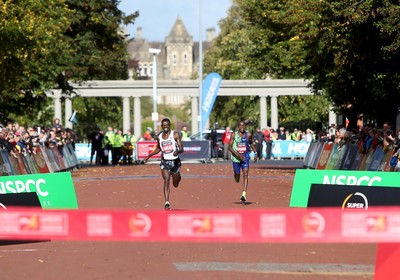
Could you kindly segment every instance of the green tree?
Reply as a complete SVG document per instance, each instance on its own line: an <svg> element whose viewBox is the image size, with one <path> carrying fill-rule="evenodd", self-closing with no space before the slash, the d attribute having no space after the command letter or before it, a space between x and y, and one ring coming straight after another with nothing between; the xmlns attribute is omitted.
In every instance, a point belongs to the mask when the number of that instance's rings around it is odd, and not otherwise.
<svg viewBox="0 0 400 280"><path fill-rule="evenodd" d="M298 40L293 26L288 25L286 10L290 8L295 9L299 7L290 7L297 1L239 0L235 0L226 18L220 21L221 32L214 41L212 49L205 54L204 65L205 72L218 72L225 79L265 79L267 75L272 78L302 78L307 67L303 62L306 54L303 50L303 42ZM328 117L328 100L323 96L304 96L300 97L289 97L279 98L279 122L309 119L320 122L326 122ZM228 122L231 126L237 122L235 118L252 119L255 126L259 126L259 97L236 97L217 97L214 108L224 108L212 112L211 118L212 122L223 120Z"/></svg>
<svg viewBox="0 0 400 280"><path fill-rule="evenodd" d="M1 94L0 121L4 121L14 116L25 116L29 123L38 122L36 116L43 110L50 109L45 92L53 88L61 88L66 96L74 90L69 81L79 82L87 80L104 79L127 79L127 60L126 39L120 31L120 25L132 23L139 14L125 15L117 8L119 1L113 0L86 0L82 1L68 0L52 0L46 1L32 0L20 1L2 0L0 4L0 36L2 40L0 47L0 88ZM26 114L29 106L30 112Z"/></svg>
<svg viewBox="0 0 400 280"><path fill-rule="evenodd" d="M45 91L53 86L57 76L64 70L62 61L68 46L63 34L70 24L69 18L73 15L62 0L50 0L45 2L36 0L17 1L5 0L0 2L0 37L2 41L0 48L0 120L7 120L10 114L21 115L27 113L29 118L36 114L46 105L46 98Z"/></svg>
<svg viewBox="0 0 400 280"><path fill-rule="evenodd" d="M339 111L343 113L350 121L350 126L355 126L357 114L363 113L367 120L376 121L380 126L385 120L393 123L400 99L399 88L400 81L399 70L396 65L399 60L399 29L394 27L400 24L400 3L386 0L378 1L356 1L346 0L344 1L307 1L318 7L320 17L317 23L317 32L312 36L307 37L299 36L305 43L305 49L307 53L305 62L310 65L305 74L312 79L311 85L315 92L324 91L331 99Z"/></svg>

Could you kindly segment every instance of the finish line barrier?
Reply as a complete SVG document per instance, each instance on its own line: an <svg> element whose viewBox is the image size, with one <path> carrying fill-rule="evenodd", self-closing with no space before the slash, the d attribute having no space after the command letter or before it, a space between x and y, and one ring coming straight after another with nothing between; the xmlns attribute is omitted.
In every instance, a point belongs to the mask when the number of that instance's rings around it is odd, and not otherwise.
<svg viewBox="0 0 400 280"><path fill-rule="evenodd" d="M278 243L379 243L375 269L375 280L397 279L400 275L400 269L398 265L400 258L400 207L370 207L368 211L352 210L344 211L340 208L299 208L277 209L237 210L158 211L145 210L141 211L117 210L43 210L35 208L23 208L9 207L4 211L0 212L0 240L36 240L120 241L143 242L211 242Z"/></svg>
<svg viewBox="0 0 400 280"><path fill-rule="evenodd" d="M259 242L334 243L361 243L400 242L400 207L370 207L368 211L348 210L327 207L319 208L301 208L246 210L209 210L187 211L155 211L148 210L138 211L116 210L44 210L33 208L7 207L6 211L0 211L0 235L2 239L31 239L80 240L129 241L155 241L164 242L187 241L210 242L238 242L255 243Z"/></svg>

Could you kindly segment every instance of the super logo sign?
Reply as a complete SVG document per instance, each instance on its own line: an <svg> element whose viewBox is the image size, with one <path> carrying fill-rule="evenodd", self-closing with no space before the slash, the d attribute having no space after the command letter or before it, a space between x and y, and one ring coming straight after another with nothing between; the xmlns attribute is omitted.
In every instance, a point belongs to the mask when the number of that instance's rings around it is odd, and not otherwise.
<svg viewBox="0 0 400 280"><path fill-rule="evenodd" d="M374 201L380 205L389 205L387 201L393 202L393 196L400 201L400 198L397 194L400 184L398 182L398 174L391 172L354 171L340 170L297 170L295 175L290 204L291 207L305 207L309 206L310 196L314 197L316 191L319 195L327 192L330 194L325 196L327 201L335 201L333 206L342 206L347 196L351 195L346 202L350 203L355 200L354 204L349 204L349 207L360 207L361 205L356 203L362 203L366 206L366 202L359 202L356 200L362 198L361 194L367 197L371 206L371 197L364 191L374 192L374 188L378 187L381 201ZM312 189L313 184L326 186L324 188L318 187L322 192ZM387 196L382 196L382 187L387 187ZM311 206L328 206L326 205L321 205L317 198L314 198L316 204ZM337 192L340 186L344 187L343 193ZM361 187L355 191L354 187ZM332 193L328 190L332 188ZM342 195L340 198L338 195Z"/></svg>

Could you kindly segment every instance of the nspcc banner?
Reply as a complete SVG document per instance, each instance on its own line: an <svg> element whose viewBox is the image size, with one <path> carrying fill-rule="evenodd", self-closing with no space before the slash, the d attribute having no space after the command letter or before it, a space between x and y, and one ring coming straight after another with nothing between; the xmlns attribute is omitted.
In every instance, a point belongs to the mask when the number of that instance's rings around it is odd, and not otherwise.
<svg viewBox="0 0 400 280"><path fill-rule="evenodd" d="M351 209L361 209L368 210L369 207L376 206L400 206L400 188L392 187L384 187L360 186L312 184L308 201L308 207L340 207L344 210Z"/></svg>
<svg viewBox="0 0 400 280"><path fill-rule="evenodd" d="M76 196L71 175L69 172L59 172L61 173L37 174L33 174L17 176L5 176L0 177L0 194L15 193L36 192L43 209L77 209L78 207Z"/></svg>
<svg viewBox="0 0 400 280"><path fill-rule="evenodd" d="M335 185L354 186L391 187L400 187L398 172L355 171L339 170L317 170L303 169L296 170L290 203L290 207L307 207L311 186L313 184Z"/></svg>

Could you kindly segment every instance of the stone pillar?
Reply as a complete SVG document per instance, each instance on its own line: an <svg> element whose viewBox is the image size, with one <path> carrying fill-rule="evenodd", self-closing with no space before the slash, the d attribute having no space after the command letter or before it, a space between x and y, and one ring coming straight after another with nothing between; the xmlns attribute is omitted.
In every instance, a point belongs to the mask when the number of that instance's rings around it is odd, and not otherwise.
<svg viewBox="0 0 400 280"><path fill-rule="evenodd" d="M65 101L65 119L64 126L72 129L73 127L73 123L69 121L70 116L71 118L72 112L72 100L70 98L66 98Z"/></svg>
<svg viewBox="0 0 400 280"><path fill-rule="evenodd" d="M271 128L276 129L278 128L278 106L277 97L275 96L271 96Z"/></svg>
<svg viewBox="0 0 400 280"><path fill-rule="evenodd" d="M260 96L260 123L259 127L262 128L266 128L267 126L267 97L265 96Z"/></svg>
<svg viewBox="0 0 400 280"><path fill-rule="evenodd" d="M199 114L198 110L199 108L198 101L198 97L192 97L191 104L191 125L191 135L195 134L199 132L199 125L198 118Z"/></svg>
<svg viewBox="0 0 400 280"><path fill-rule="evenodd" d="M139 141L139 139L141 136L141 98L139 97L134 97L134 129L133 133L136 137Z"/></svg>
<svg viewBox="0 0 400 280"><path fill-rule="evenodd" d="M63 123L62 120L62 116L61 99L61 90L53 90L54 106L54 118L56 118L60 119L60 122Z"/></svg>
<svg viewBox="0 0 400 280"><path fill-rule="evenodd" d="M128 97L123 97L123 134L125 134L130 127L130 98Z"/></svg>

